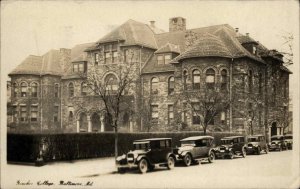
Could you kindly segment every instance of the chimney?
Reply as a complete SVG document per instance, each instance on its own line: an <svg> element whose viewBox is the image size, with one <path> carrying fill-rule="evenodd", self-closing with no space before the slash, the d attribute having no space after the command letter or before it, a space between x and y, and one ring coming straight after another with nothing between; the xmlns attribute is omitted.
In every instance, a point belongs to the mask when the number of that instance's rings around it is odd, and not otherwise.
<svg viewBox="0 0 300 189"><path fill-rule="evenodd" d="M185 31L186 29L186 19L182 17L173 17L175 18L170 18L169 21L169 32L180 31Z"/></svg>
<svg viewBox="0 0 300 189"><path fill-rule="evenodd" d="M150 21L150 25L151 27L155 27L155 21Z"/></svg>
<svg viewBox="0 0 300 189"><path fill-rule="evenodd" d="M246 33L246 36L249 36L249 33Z"/></svg>
<svg viewBox="0 0 300 189"><path fill-rule="evenodd" d="M239 32L239 28L235 28L235 32L238 33Z"/></svg>

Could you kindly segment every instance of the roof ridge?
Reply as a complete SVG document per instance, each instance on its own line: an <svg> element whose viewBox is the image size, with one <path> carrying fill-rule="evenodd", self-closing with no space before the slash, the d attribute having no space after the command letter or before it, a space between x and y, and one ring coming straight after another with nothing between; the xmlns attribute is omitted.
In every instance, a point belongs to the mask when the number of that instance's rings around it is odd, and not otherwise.
<svg viewBox="0 0 300 189"><path fill-rule="evenodd" d="M155 32L152 30L150 25L144 23L150 30L152 32L152 36L154 40L156 46L158 49L158 46L155 35Z"/></svg>

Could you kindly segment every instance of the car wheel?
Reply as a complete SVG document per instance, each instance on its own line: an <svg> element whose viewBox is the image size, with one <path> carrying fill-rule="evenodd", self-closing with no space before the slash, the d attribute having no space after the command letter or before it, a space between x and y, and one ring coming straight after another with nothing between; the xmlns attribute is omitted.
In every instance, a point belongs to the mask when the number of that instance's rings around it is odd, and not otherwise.
<svg viewBox="0 0 300 189"><path fill-rule="evenodd" d="M261 149L259 145L257 148L257 155L260 155L261 151Z"/></svg>
<svg viewBox="0 0 300 189"><path fill-rule="evenodd" d="M245 148L242 148L242 157L245 158L246 156L246 152Z"/></svg>
<svg viewBox="0 0 300 189"><path fill-rule="evenodd" d="M126 172L124 168L118 168L118 173L125 173Z"/></svg>
<svg viewBox="0 0 300 189"><path fill-rule="evenodd" d="M191 155L190 154L186 154L184 157L184 163L186 166L190 166L192 161Z"/></svg>
<svg viewBox="0 0 300 189"><path fill-rule="evenodd" d="M167 168L169 169L173 169L175 165L175 159L171 156L169 156L167 162Z"/></svg>
<svg viewBox="0 0 300 189"><path fill-rule="evenodd" d="M139 171L143 174L147 172L148 170L148 164L147 160L143 158L143 159L140 160L138 164Z"/></svg>
<svg viewBox="0 0 300 189"><path fill-rule="evenodd" d="M213 151L211 151L210 150L208 159L209 163L212 163L214 161L215 157L215 155Z"/></svg>

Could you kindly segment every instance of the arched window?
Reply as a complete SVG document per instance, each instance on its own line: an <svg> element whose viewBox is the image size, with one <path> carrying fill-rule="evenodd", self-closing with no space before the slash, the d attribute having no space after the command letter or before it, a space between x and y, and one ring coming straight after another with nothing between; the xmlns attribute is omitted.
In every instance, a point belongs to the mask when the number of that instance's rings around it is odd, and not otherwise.
<svg viewBox="0 0 300 189"><path fill-rule="evenodd" d="M223 69L221 72L221 90L226 91L227 89L227 82L228 84L227 77L227 70Z"/></svg>
<svg viewBox="0 0 300 189"><path fill-rule="evenodd" d="M33 97L37 97L38 91L38 84L36 83L32 83L31 86L31 96Z"/></svg>
<svg viewBox="0 0 300 189"><path fill-rule="evenodd" d="M69 111L69 115L68 118L69 122L73 122L73 118L74 116L72 111Z"/></svg>
<svg viewBox="0 0 300 189"><path fill-rule="evenodd" d="M88 87L86 82L82 82L81 85L81 94L82 96L86 96L87 94L88 88L86 87Z"/></svg>
<svg viewBox="0 0 300 189"><path fill-rule="evenodd" d="M187 88L187 80L188 74L186 70L184 70L183 73L183 86L186 91Z"/></svg>
<svg viewBox="0 0 300 189"><path fill-rule="evenodd" d="M198 70L194 70L192 73L192 79L193 85L193 89L200 89L200 71Z"/></svg>
<svg viewBox="0 0 300 189"><path fill-rule="evenodd" d="M156 94L154 95L158 94L158 86L159 82L158 78L154 77L153 79L152 77L151 84L151 94Z"/></svg>
<svg viewBox="0 0 300 189"><path fill-rule="evenodd" d="M54 86L54 97L57 97L55 98L59 97L59 86L60 85L56 84Z"/></svg>
<svg viewBox="0 0 300 189"><path fill-rule="evenodd" d="M73 97L74 95L74 85L71 81L71 83L69 83L68 87L68 91L69 97Z"/></svg>
<svg viewBox="0 0 300 189"><path fill-rule="evenodd" d="M215 85L215 72L212 68L208 68L210 69L207 69L206 74L206 85L207 89L214 89Z"/></svg>
<svg viewBox="0 0 300 189"><path fill-rule="evenodd" d="M21 85L21 97L26 97L27 95L27 89L28 91L27 83L26 82L22 82Z"/></svg>
<svg viewBox="0 0 300 189"><path fill-rule="evenodd" d="M117 77L113 74L108 74L105 79L106 91L117 91L118 89L118 81Z"/></svg>
<svg viewBox="0 0 300 189"><path fill-rule="evenodd" d="M171 76L168 81L168 94L170 95L174 93L174 83L175 85L174 81L174 77L172 76Z"/></svg>
<svg viewBox="0 0 300 189"><path fill-rule="evenodd" d="M252 70L249 70L248 78L249 86L249 92L251 93L253 89L253 74Z"/></svg>
<svg viewBox="0 0 300 189"><path fill-rule="evenodd" d="M13 96L16 97L17 97L18 91L18 87L17 83L14 83L13 86Z"/></svg>

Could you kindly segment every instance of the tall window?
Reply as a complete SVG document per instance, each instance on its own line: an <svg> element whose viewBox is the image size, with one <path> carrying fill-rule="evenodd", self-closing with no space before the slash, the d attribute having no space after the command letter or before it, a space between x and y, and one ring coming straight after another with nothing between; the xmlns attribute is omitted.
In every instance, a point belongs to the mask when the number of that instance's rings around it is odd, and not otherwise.
<svg viewBox="0 0 300 189"><path fill-rule="evenodd" d="M73 116L74 118L73 113L72 111L71 111L69 111L68 121L71 122L73 122Z"/></svg>
<svg viewBox="0 0 300 189"><path fill-rule="evenodd" d="M54 97L58 98L59 96L59 86L60 85L56 84L54 86Z"/></svg>
<svg viewBox="0 0 300 189"><path fill-rule="evenodd" d="M169 64L171 60L171 55L170 54L166 54L164 57L164 62L165 64Z"/></svg>
<svg viewBox="0 0 300 189"><path fill-rule="evenodd" d="M37 97L38 88L38 84L36 83L32 83L31 86L31 96L33 97Z"/></svg>
<svg viewBox="0 0 300 189"><path fill-rule="evenodd" d="M200 71L198 70L194 70L192 73L193 88L194 89L200 89Z"/></svg>
<svg viewBox="0 0 300 189"><path fill-rule="evenodd" d="M22 105L21 107L20 105L20 113L21 119L20 120L21 122L25 122L27 117L27 109L26 105Z"/></svg>
<svg viewBox="0 0 300 189"><path fill-rule="evenodd" d="M220 119L222 124L225 124L226 116L226 114L223 110L220 115Z"/></svg>
<svg viewBox="0 0 300 189"><path fill-rule="evenodd" d="M263 82L262 75L263 74L259 73L259 94L262 94L262 86Z"/></svg>
<svg viewBox="0 0 300 189"><path fill-rule="evenodd" d="M227 89L227 82L228 84L227 77L227 70L223 69L221 72L221 89L222 91L226 91Z"/></svg>
<svg viewBox="0 0 300 189"><path fill-rule="evenodd" d="M21 97L26 97L27 96L27 92L28 86L27 88L27 83L23 82L21 84Z"/></svg>
<svg viewBox="0 0 300 189"><path fill-rule="evenodd" d="M182 121L185 123L187 123L187 103L184 102L183 105L182 117Z"/></svg>
<svg viewBox="0 0 300 189"><path fill-rule="evenodd" d="M174 84L175 86L174 78L175 77L171 76L168 81L168 94L170 95L174 93Z"/></svg>
<svg viewBox="0 0 300 189"><path fill-rule="evenodd" d="M88 91L88 87L86 82L82 82L81 85L81 94L82 96L86 96Z"/></svg>
<svg viewBox="0 0 300 189"><path fill-rule="evenodd" d="M253 89L253 74L252 70L249 70L248 78L249 86L249 92L252 93Z"/></svg>
<svg viewBox="0 0 300 189"><path fill-rule="evenodd" d="M200 124L200 103L192 103L193 111L193 116L192 120L193 124Z"/></svg>
<svg viewBox="0 0 300 189"><path fill-rule="evenodd" d="M17 97L18 91L18 87L17 83L14 83L13 86L13 96L16 97Z"/></svg>
<svg viewBox="0 0 300 189"><path fill-rule="evenodd" d="M206 85L207 89L214 89L215 85L215 71L211 68L209 68L206 72Z"/></svg>
<svg viewBox="0 0 300 189"><path fill-rule="evenodd" d="M158 78L154 77L156 78L152 78L151 83L151 94L155 94L154 95L158 94L158 86L159 82Z"/></svg>
<svg viewBox="0 0 300 189"><path fill-rule="evenodd" d="M106 90L109 91L117 91L118 89L118 81L117 77L113 74L108 74L105 79L106 86Z"/></svg>
<svg viewBox="0 0 300 189"><path fill-rule="evenodd" d="M287 89L288 83L288 79L287 79L283 81L283 94L286 99L287 96Z"/></svg>
<svg viewBox="0 0 300 189"><path fill-rule="evenodd" d="M187 80L188 74L186 70L184 70L183 73L183 85L185 91L187 88Z"/></svg>
<svg viewBox="0 0 300 189"><path fill-rule="evenodd" d="M68 91L69 97L73 97L74 95L74 85L71 81L71 83L69 83L68 87Z"/></svg>
<svg viewBox="0 0 300 189"><path fill-rule="evenodd" d="M54 107L53 118L54 122L58 122L59 112L59 106L55 105Z"/></svg>
<svg viewBox="0 0 300 189"><path fill-rule="evenodd" d="M158 116L159 118L158 109L158 105L151 105L151 117L152 123L153 123L157 124L158 122Z"/></svg>
<svg viewBox="0 0 300 189"><path fill-rule="evenodd" d="M158 54L157 59L158 64L164 64L164 56L163 55L159 55Z"/></svg>
<svg viewBox="0 0 300 189"><path fill-rule="evenodd" d="M168 124L171 124L173 122L174 118L174 109L173 105L168 105Z"/></svg>
<svg viewBox="0 0 300 189"><path fill-rule="evenodd" d="M95 65L99 65L98 64L100 60L99 55L99 53L95 53L95 58L94 56L95 60Z"/></svg>
<svg viewBox="0 0 300 189"><path fill-rule="evenodd" d="M37 121L38 113L38 106L32 105L31 106L31 117L30 115L31 119L31 122L36 122Z"/></svg>
<svg viewBox="0 0 300 189"><path fill-rule="evenodd" d="M18 110L16 105L14 105L13 108L13 122L17 122L18 116Z"/></svg>
<svg viewBox="0 0 300 189"><path fill-rule="evenodd" d="M112 63L117 63L118 61L118 52L117 51L113 51L112 54Z"/></svg>

